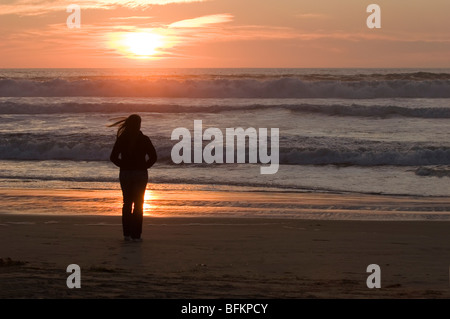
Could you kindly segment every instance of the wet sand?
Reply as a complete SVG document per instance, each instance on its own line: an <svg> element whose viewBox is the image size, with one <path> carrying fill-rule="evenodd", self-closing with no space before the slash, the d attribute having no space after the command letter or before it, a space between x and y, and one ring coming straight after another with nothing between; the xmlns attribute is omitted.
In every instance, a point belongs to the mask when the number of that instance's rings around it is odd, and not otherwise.
<svg viewBox="0 0 450 319"><path fill-rule="evenodd" d="M149 299L170 298L273 298L277 299L306 298L450 298L449 276L450 254L450 223L445 221L352 221L251 218L160 218L145 216L142 242L126 242L121 238L121 216L61 216L0 214L0 298L144 298ZM78 264L81 270L81 289L69 289L66 284L68 264ZM381 288L369 289L365 283L369 275L366 271L369 264L378 264L381 269Z"/></svg>

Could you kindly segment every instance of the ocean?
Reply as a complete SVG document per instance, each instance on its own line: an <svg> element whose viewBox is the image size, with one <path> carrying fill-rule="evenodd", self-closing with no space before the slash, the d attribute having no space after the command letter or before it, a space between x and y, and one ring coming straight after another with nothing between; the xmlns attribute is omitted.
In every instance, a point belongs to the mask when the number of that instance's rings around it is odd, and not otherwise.
<svg viewBox="0 0 450 319"><path fill-rule="evenodd" d="M142 117L142 131L151 138L160 159L150 171L149 190L159 195L149 200L148 214L182 216L186 214L198 216L229 213L234 216L269 216L302 218L308 210L308 218L350 218L355 215L346 204L340 206L335 202L332 210L325 204L315 213L294 196L317 194L356 196L377 196L381 198L422 199L428 203L439 201L438 207L428 204L419 209L421 218L447 219L450 211L450 69L2 69L0 73L0 187L4 203L0 213L99 214L120 214L120 188L118 182L118 170L108 159L115 140L116 128L107 127L114 119L136 113ZM274 174L260 174L261 163L219 163L174 164L170 152L177 141L170 138L174 129L182 127L193 132L195 120L202 120L203 129L217 128L225 132L226 128L279 128L279 170ZM409 219L418 209L414 203L399 214L395 207L382 215ZM242 194L256 194L267 201L243 201ZM202 195L193 200L181 195L191 191ZM290 196L283 199L283 205L277 203L275 194ZM368 208L373 219L378 219L377 210ZM70 194L90 194L88 199ZM59 210L63 201L68 204Z"/></svg>

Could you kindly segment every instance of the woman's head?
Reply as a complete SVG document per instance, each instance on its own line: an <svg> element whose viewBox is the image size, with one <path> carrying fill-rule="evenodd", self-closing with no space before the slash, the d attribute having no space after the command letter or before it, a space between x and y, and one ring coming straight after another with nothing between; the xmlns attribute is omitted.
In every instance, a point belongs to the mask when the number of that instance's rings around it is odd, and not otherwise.
<svg viewBox="0 0 450 319"><path fill-rule="evenodd" d="M140 130L141 126L141 118L140 116L136 114L132 114L126 119L124 123L125 129L131 131L135 132Z"/></svg>
<svg viewBox="0 0 450 319"><path fill-rule="evenodd" d="M126 118L116 122L109 127L118 126L119 126L117 133L117 137L121 136L124 132L134 134L139 132L141 127L141 118L140 116L136 114L132 114Z"/></svg>

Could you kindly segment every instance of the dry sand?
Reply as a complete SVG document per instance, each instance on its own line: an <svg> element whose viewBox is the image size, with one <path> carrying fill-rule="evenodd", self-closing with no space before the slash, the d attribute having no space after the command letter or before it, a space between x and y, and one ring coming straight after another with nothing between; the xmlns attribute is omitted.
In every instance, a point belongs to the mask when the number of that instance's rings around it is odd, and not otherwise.
<svg viewBox="0 0 450 319"><path fill-rule="evenodd" d="M439 221L328 221L277 219L217 218L144 218L143 243L123 242L120 216L40 216L1 214L0 219L0 298L245 298L427 298L449 298L450 223ZM81 269L81 289L69 289L66 285L67 274L66 269L69 264L78 264ZM378 264L381 268L381 289L369 289L365 282L370 274L365 271L369 264Z"/></svg>

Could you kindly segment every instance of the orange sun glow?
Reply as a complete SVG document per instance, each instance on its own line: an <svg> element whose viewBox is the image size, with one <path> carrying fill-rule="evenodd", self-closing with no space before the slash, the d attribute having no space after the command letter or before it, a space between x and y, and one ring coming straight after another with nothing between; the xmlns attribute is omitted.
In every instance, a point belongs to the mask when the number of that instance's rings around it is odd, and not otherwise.
<svg viewBox="0 0 450 319"><path fill-rule="evenodd" d="M134 58L150 58L155 56L159 51L157 50L164 46L164 40L163 36L155 33L149 32L130 32L123 34L116 42L116 46L119 50L123 52L128 56Z"/></svg>

